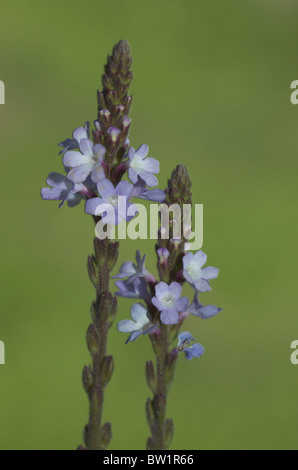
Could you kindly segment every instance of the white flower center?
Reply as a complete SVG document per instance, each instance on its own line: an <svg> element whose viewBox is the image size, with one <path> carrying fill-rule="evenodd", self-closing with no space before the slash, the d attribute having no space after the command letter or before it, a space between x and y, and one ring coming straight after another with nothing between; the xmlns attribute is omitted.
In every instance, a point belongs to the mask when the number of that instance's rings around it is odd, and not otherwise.
<svg viewBox="0 0 298 470"><path fill-rule="evenodd" d="M167 295L167 296L163 298L163 304L167 307L173 307L175 304L176 300L173 296L169 295Z"/></svg>
<svg viewBox="0 0 298 470"><path fill-rule="evenodd" d="M118 203L118 197L117 195L113 195L108 198L108 203L113 206L116 206Z"/></svg>
<svg viewBox="0 0 298 470"><path fill-rule="evenodd" d="M130 167L137 173L143 169L143 162L142 158L135 155L131 162L130 163Z"/></svg>
<svg viewBox="0 0 298 470"><path fill-rule="evenodd" d="M197 279L198 281L201 277L201 269L198 269L197 265L193 262L192 261L186 269L186 270L191 278L196 281Z"/></svg>

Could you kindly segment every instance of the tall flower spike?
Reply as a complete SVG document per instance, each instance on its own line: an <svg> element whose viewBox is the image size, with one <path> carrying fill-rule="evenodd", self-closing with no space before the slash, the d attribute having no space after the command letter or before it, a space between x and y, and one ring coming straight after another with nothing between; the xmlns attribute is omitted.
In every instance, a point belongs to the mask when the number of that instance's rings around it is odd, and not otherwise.
<svg viewBox="0 0 298 470"><path fill-rule="evenodd" d="M106 356L108 335L108 330L113 323L116 314L117 306L116 298L109 291L109 285L112 271L117 261L119 246L118 242L113 243L107 238L103 240L94 239L95 251L94 257L88 258L88 267L89 275L96 289L96 299L92 306L93 331L92 350L88 345L92 358L92 386L88 394L90 405L89 422L85 429L84 439L87 450L98 450L105 449L108 445L112 434L110 422L102 425L104 390L113 373L113 361L111 356ZM110 187L110 194L111 198L115 187L115 195L122 184L128 186L127 182L119 183L123 174L114 172L116 166L126 151L129 127L126 125L132 98L128 96L128 89L132 79L130 47L126 41L121 41L114 47L112 55L108 57L108 62L105 68L105 72L102 78L103 91L98 93L98 119L95 124L95 130L93 134L96 149L106 149L102 156L102 165L105 169L105 175L109 181L106 180L98 185L99 194L106 189L105 196ZM89 199L90 213L97 214L93 209L94 203ZM95 222L99 218L95 216Z"/></svg>
<svg viewBox="0 0 298 470"><path fill-rule="evenodd" d="M98 93L98 118L94 122L95 128L91 138L89 122L83 127L76 128L72 136L59 144L66 175L51 172L47 180L48 187L41 190L42 199L61 201L60 207L66 201L70 207L76 205L83 198L86 202L86 212L92 215L96 224L100 220L103 203L107 202L114 207L119 196L129 200L134 188L128 181L120 181L123 175L128 169L127 163L121 161L127 150L129 143L128 136L130 125L129 111L132 99L127 93L132 79L130 47L126 41L120 41L114 48L111 56L109 56L103 77L103 91ZM102 240L95 237L94 244L94 254L88 257L88 273L95 290L96 297L91 307L92 324L88 328L86 339L93 365L84 367L82 379L84 388L88 395L90 407L89 421L84 430L84 446L80 445L78 449L95 450L106 449L112 436L111 423L102 423L104 399L104 391L113 374L113 357L107 354L108 331L114 321L117 308L117 298L110 292L109 285L112 271L117 261L119 246L118 242L112 242L107 238ZM145 289L130 286L124 291L141 295ZM141 196L148 197L147 188L137 188L137 193ZM113 219L114 223L127 216L120 210L117 214L117 220ZM104 224L110 223L102 218ZM153 195L160 197L160 192Z"/></svg>

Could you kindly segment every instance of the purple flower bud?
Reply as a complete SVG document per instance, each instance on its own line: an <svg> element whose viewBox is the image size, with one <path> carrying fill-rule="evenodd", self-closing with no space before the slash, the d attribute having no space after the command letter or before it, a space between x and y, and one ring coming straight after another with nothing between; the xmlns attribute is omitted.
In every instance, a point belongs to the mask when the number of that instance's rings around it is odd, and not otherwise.
<svg viewBox="0 0 298 470"><path fill-rule="evenodd" d="M101 128L99 120L95 120L94 123L95 128L100 131L101 131Z"/></svg>
<svg viewBox="0 0 298 470"><path fill-rule="evenodd" d="M118 138L121 132L118 128L114 127L110 127L107 132L110 136L113 143L114 143L118 141Z"/></svg>
<svg viewBox="0 0 298 470"><path fill-rule="evenodd" d="M159 258L159 262L163 264L167 263L169 255L170 255L169 251L165 248L160 248L157 250L157 254Z"/></svg>
<svg viewBox="0 0 298 470"><path fill-rule="evenodd" d="M126 115L123 119L122 124L123 122L123 127L125 128L129 127L131 123L131 119L127 116Z"/></svg>

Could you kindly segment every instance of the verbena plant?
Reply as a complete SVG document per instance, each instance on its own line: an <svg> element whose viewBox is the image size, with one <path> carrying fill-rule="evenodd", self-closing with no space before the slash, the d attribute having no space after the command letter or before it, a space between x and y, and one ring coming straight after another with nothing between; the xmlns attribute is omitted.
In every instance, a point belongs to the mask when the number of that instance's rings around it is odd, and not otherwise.
<svg viewBox="0 0 298 470"><path fill-rule="evenodd" d="M111 424L102 422L105 389L112 377L114 366L113 356L107 354L108 332L114 323L117 311L117 296L139 300L131 308L131 319L119 321L117 327L119 332L128 334L127 343L132 342L144 334L149 336L156 360L146 362L146 379L153 396L146 401L146 414L151 434L147 441L147 450L169 449L174 433L173 421L165 416L169 389L174 377L176 362L182 352L188 360L201 357L205 348L195 341L191 333L181 330L185 319L192 314L205 320L219 314L220 309L213 305L202 306L198 294L212 290L208 281L218 276L218 268L204 267L208 256L200 250L194 254L186 250L187 236L185 229L185 214L176 216L175 210L170 212L169 225L165 228L162 216L158 232L156 247L158 279L145 268L145 258L137 251L136 262L128 261L123 263L118 274L111 276L116 265L119 251L119 241L112 241L110 235L115 225L132 220L138 209L131 201L137 198L152 201L171 209L192 206L190 177L184 165L178 165L172 174L164 191L154 188L158 185L159 161L148 156L149 150L148 145L142 145L136 150L131 146L128 138L131 121L129 116L132 100L129 89L133 77L131 69L132 61L129 45L126 41L119 41L108 60L102 79L103 90L98 92L98 115L91 133L89 122L75 130L72 137L60 143L65 174L50 173L47 180L48 187L41 189L42 199L60 201L60 207L66 202L71 208L84 200L86 213L92 216L96 224L96 236L94 240L94 254L88 257L88 272L97 294L91 306L92 322L87 331L87 344L93 363L83 369L83 384L89 399L90 407L89 420L84 431L84 444L78 448L84 450L101 450L107 448L112 436ZM192 302L182 295L183 283L188 283L195 289ZM115 296L110 290L111 278L116 278L117 291ZM189 216L186 225L191 225Z"/></svg>

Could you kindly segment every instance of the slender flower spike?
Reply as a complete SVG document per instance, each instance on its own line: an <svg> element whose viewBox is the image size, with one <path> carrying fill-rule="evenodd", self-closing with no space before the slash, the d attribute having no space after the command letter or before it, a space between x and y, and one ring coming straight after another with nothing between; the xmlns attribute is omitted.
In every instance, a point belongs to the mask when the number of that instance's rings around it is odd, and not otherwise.
<svg viewBox="0 0 298 470"><path fill-rule="evenodd" d="M147 310L142 304L138 303L132 306L131 311L131 316L132 320L125 320L121 321L117 324L117 328L119 332L124 333L131 333L127 340L126 343L135 341L141 334L145 335L151 332L155 327L150 321Z"/></svg>
<svg viewBox="0 0 298 470"><path fill-rule="evenodd" d="M41 191L41 195L42 199L47 200L54 200L61 201L59 208L67 201L68 204L71 208L80 203L81 200L84 199L84 193L88 189L82 184L75 184L71 181L64 175L54 172L49 174L47 179L47 183L51 188L44 187Z"/></svg>
<svg viewBox="0 0 298 470"><path fill-rule="evenodd" d="M205 352L205 348L201 345L198 343L191 344L195 340L189 332L181 332L178 336L178 350L184 352L187 360L191 360L193 358L197 358L201 357L204 353Z"/></svg>
<svg viewBox="0 0 298 470"><path fill-rule="evenodd" d="M105 218L105 222L108 224L119 224L122 220L130 221L134 216L137 211L137 208L132 203L128 203L129 199L130 199L133 186L128 181L121 181L116 187L108 180L106 179L97 185L97 188L100 198L94 198L90 199L86 202L85 211L89 214L98 216L106 213ZM130 207L133 213L134 212L133 216L128 216L127 212ZM122 198L119 200L120 195Z"/></svg>
<svg viewBox="0 0 298 470"><path fill-rule="evenodd" d="M137 152L132 146L129 150L128 156L129 160L129 165L128 176L132 183L136 184L138 180L138 176L145 182L148 187L153 187L157 186L158 182L157 178L153 175L159 173L159 163L157 159L151 158L146 158L150 148L146 145L141 145Z"/></svg>
<svg viewBox="0 0 298 470"><path fill-rule="evenodd" d="M217 278L219 272L218 268L213 267L209 267L203 268L207 260L207 256L204 252L200 250L195 254L188 252L183 258L183 274L185 279L192 285L193 285L198 292L206 292L212 290L209 283L209 280Z"/></svg>
<svg viewBox="0 0 298 470"><path fill-rule="evenodd" d="M161 312L161 317L160 315L161 322L167 325L173 324L177 324L179 321L179 312L183 312L187 310L189 304L189 300L185 297L181 297L182 290L182 286L177 282L173 282L169 285L164 282L161 282L155 286L155 297L152 298L152 302L155 307Z"/></svg>
<svg viewBox="0 0 298 470"><path fill-rule="evenodd" d="M87 138L81 138L79 141L79 147L80 151L70 150L66 151L63 158L63 162L65 166L71 169L68 174L68 178L75 183L83 183L91 173L91 178L93 182L97 183L105 178L105 172L102 164L106 149L100 144L93 145L93 143ZM76 129L78 136L82 134L83 128Z"/></svg>
<svg viewBox="0 0 298 470"><path fill-rule="evenodd" d="M139 277L143 277L150 280L155 280L148 270L145 267L145 263L146 255L144 255L142 259L140 251L141 250L137 250L136 255L136 264L130 261L124 262L120 268L120 272L112 277L115 279L120 279L129 278L132 283L135 279Z"/></svg>
<svg viewBox="0 0 298 470"><path fill-rule="evenodd" d="M222 309L212 305L203 306L199 301L199 297L198 292L196 292L194 298L194 299L187 312L198 317L205 320L213 317L217 315Z"/></svg>

